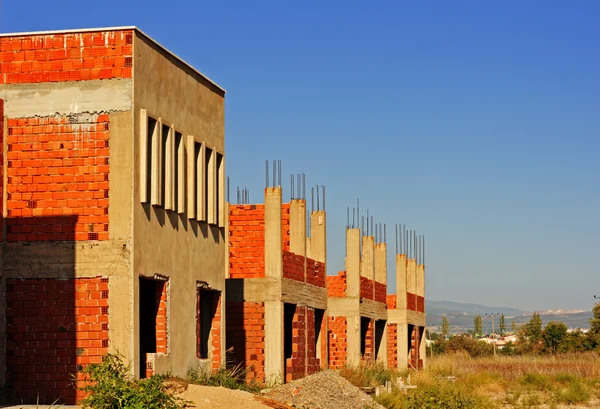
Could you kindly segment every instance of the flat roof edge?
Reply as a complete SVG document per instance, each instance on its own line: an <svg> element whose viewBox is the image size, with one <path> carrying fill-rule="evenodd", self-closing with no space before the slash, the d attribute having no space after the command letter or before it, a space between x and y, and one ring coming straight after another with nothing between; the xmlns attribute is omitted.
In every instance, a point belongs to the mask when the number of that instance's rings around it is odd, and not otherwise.
<svg viewBox="0 0 600 409"><path fill-rule="evenodd" d="M142 30L135 26L117 26L115 27L94 28L78 29L71 29L27 32L0 33L0 38L20 36L44 35L71 34L110 31L133 30L141 34L154 43L177 60L192 70L218 89L224 93L227 91L214 81L171 51L169 50Z"/></svg>

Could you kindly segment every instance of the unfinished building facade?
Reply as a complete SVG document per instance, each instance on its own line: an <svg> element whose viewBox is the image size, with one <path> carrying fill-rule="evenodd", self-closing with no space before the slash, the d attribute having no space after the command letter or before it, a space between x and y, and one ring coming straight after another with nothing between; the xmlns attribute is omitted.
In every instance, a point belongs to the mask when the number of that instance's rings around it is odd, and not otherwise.
<svg viewBox="0 0 600 409"><path fill-rule="evenodd" d="M326 258L326 214L324 210L311 211L308 221L311 236L307 238L307 217L306 200L293 198L287 203L282 203L282 187L274 182L264 190L264 204L228 204L229 221L227 234L229 238L228 275L226 297L226 324L227 346L232 364L241 363L246 370L247 381L269 384L297 379L318 371L327 366L326 336L327 302L325 262Z"/></svg>
<svg viewBox="0 0 600 409"><path fill-rule="evenodd" d="M224 363L224 317L222 313L226 248L224 198L224 90L134 27L0 35L1 66L0 87L2 162L2 238L0 274L0 384L7 382L20 400L71 403L83 396L71 384L73 373L80 384L84 365L99 362L107 352L117 352L132 364L133 376L144 377L161 371L184 377L189 367L221 367Z"/></svg>

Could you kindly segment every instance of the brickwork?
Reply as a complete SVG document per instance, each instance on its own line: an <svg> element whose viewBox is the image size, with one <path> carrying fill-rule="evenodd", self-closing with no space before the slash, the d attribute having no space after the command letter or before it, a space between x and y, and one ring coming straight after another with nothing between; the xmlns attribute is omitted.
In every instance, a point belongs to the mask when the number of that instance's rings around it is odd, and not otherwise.
<svg viewBox="0 0 600 409"><path fill-rule="evenodd" d="M398 349L397 328L397 324L388 324L388 368L397 368L398 362Z"/></svg>
<svg viewBox="0 0 600 409"><path fill-rule="evenodd" d="M283 203L282 206L281 213L282 235L282 247L283 251L290 251L290 221L291 217L290 212L291 207L289 203Z"/></svg>
<svg viewBox="0 0 600 409"><path fill-rule="evenodd" d="M305 372L306 342L306 337L307 311L305 306L296 306L292 322L292 357L285 360L286 370L285 378L286 382L302 378ZM313 311L313 321L314 319L314 309ZM313 329L313 339L314 337L314 327Z"/></svg>
<svg viewBox="0 0 600 409"><path fill-rule="evenodd" d="M346 317L340 316L338 317L328 317L328 324L329 358L329 366L333 369L341 369L346 365L347 353L347 321Z"/></svg>
<svg viewBox="0 0 600 409"><path fill-rule="evenodd" d="M410 336L411 336L410 364L410 365L416 369L419 369L423 367L423 362L420 356L419 344L421 336L420 327L416 326L413 326Z"/></svg>
<svg viewBox="0 0 600 409"><path fill-rule="evenodd" d="M425 312L425 304L424 297L422 296L416 296L416 311L421 312Z"/></svg>
<svg viewBox="0 0 600 409"><path fill-rule="evenodd" d="M417 298L416 294L410 293L408 291L407 296L407 309L409 310L416 311L417 309Z"/></svg>
<svg viewBox="0 0 600 409"><path fill-rule="evenodd" d="M212 309L213 319L211 327L211 337L212 359L212 369L217 370L221 368L221 309L222 297L221 292L215 292L215 296L213 298Z"/></svg>
<svg viewBox="0 0 600 409"><path fill-rule="evenodd" d="M325 264L321 262L308 258L306 260L307 267L306 274L306 283L323 288L326 286L326 281Z"/></svg>
<svg viewBox="0 0 600 409"><path fill-rule="evenodd" d="M374 361L376 357L375 350L375 340L374 319L368 319L367 330L366 328L365 338L364 343L365 341L365 352L362 358L366 361Z"/></svg>
<svg viewBox="0 0 600 409"><path fill-rule="evenodd" d="M321 325L320 331L321 341L319 346L318 344L318 348L320 348L320 355L321 357L320 362L320 366L322 370L328 368L328 339L327 324L328 320L327 317L327 313L325 310Z"/></svg>
<svg viewBox="0 0 600 409"><path fill-rule="evenodd" d="M378 302L385 303L386 303L387 292L387 288L386 284L375 281L374 282L374 291L375 295L374 300Z"/></svg>
<svg viewBox="0 0 600 409"><path fill-rule="evenodd" d="M7 375L18 398L26 402L35 402L39 395L40 403L51 403L60 397L62 403L73 403L84 396L82 392L75 389L72 385L72 374L76 375L76 385L81 387L83 381L82 368L91 363L99 363L108 350L108 279L99 277L63 280L49 279L7 279Z"/></svg>
<svg viewBox="0 0 600 409"><path fill-rule="evenodd" d="M168 350L167 314L167 292L168 282L157 282L156 289L157 314L156 317L156 352L166 354Z"/></svg>
<svg viewBox="0 0 600 409"><path fill-rule="evenodd" d="M232 352L235 363L241 363L246 370L247 382L255 381L260 383L264 382L265 378L264 368L265 362L265 316L264 303L260 302L228 302L226 309L226 329L227 349L233 348Z"/></svg>
<svg viewBox="0 0 600 409"><path fill-rule="evenodd" d="M264 205L231 205L229 212L229 228L230 232L229 243L229 255L230 261L229 270L231 278L253 278L265 276L264 253L264 247L265 243L264 238Z"/></svg>
<svg viewBox="0 0 600 409"><path fill-rule="evenodd" d="M328 297L345 297L347 289L347 275L345 271L340 271L337 276L328 276L326 277Z"/></svg>
<svg viewBox="0 0 600 409"><path fill-rule="evenodd" d="M9 219L7 223L7 241L108 240L109 172L109 115L80 114L76 115L37 118L8 118L7 212ZM75 226L61 224L61 216L78 216Z"/></svg>
<svg viewBox="0 0 600 409"><path fill-rule="evenodd" d="M0 61L1 65L0 84L58 82L120 78L132 78L132 53L133 31L129 30L105 32L33 35L14 37L7 37L0 39Z"/></svg>
<svg viewBox="0 0 600 409"><path fill-rule="evenodd" d="M297 281L304 282L305 280L305 258L301 256L285 250L283 252L283 277Z"/></svg>
<svg viewBox="0 0 600 409"><path fill-rule="evenodd" d="M391 295L387 295L386 299L387 303L387 309L396 309L397 307L397 298L396 294L389 294Z"/></svg>
<svg viewBox="0 0 600 409"><path fill-rule="evenodd" d="M373 291L373 281L365 277L361 276L360 279L360 294L361 298L370 299L368 300L373 300L374 296Z"/></svg>

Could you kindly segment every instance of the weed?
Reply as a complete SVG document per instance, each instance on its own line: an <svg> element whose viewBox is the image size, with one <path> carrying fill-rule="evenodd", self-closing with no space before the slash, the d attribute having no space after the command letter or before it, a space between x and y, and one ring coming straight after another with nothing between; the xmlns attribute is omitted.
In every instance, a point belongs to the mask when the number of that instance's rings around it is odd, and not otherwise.
<svg viewBox="0 0 600 409"><path fill-rule="evenodd" d="M252 392L257 392L261 389L259 385L253 382L249 384L245 382L245 371L242 365L239 364L231 368L224 368L212 373L208 372L203 372L198 369L189 369L187 377L189 382L200 385L211 386L222 386L229 389L237 389Z"/></svg>
<svg viewBox="0 0 600 409"><path fill-rule="evenodd" d="M558 403L567 404L572 404L585 403L591 399L591 393L581 380L576 379L568 383L567 388L559 391L554 395Z"/></svg>
<svg viewBox="0 0 600 409"><path fill-rule="evenodd" d="M347 366L340 370L340 375L357 387L374 387L379 385L383 385L388 381L390 381L398 376L397 372L384 366L382 363L369 363L359 366Z"/></svg>

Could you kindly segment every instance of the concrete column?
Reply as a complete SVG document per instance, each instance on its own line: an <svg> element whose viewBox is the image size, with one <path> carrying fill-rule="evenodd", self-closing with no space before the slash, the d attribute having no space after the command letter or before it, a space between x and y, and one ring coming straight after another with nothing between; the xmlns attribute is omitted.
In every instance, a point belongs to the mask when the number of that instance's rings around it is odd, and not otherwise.
<svg viewBox="0 0 600 409"><path fill-rule="evenodd" d="M306 204L305 200L294 199L290 203L290 251L298 255L306 256Z"/></svg>
<svg viewBox="0 0 600 409"><path fill-rule="evenodd" d="M224 237L225 243L224 250L225 254L224 263L225 277L226 279L230 278L229 264L230 256L229 249L230 251L229 242L229 236L230 232L229 227L229 212L230 202L224 202L223 210L224 214L223 213L224 223ZM222 304L225 305L225 295L223 292L223 299ZM224 326L221 328L225 328Z"/></svg>
<svg viewBox="0 0 600 409"><path fill-rule="evenodd" d="M265 277L282 278L282 223L281 219L282 201L282 196L281 187L265 188L265 249L264 253L265 259Z"/></svg>
<svg viewBox="0 0 600 409"><path fill-rule="evenodd" d="M425 291L424 284L424 265L420 264L416 265L416 294L419 296L424 297L424 289Z"/></svg>
<svg viewBox="0 0 600 409"><path fill-rule="evenodd" d="M360 364L362 358L361 353L360 325L361 317L358 315L346 315L347 323L347 364L350 366L356 366Z"/></svg>
<svg viewBox="0 0 600 409"><path fill-rule="evenodd" d="M310 251L308 256L314 260L319 262L326 263L326 212L321 210L322 211L315 211L311 213L310 222L311 223L310 227Z"/></svg>
<svg viewBox="0 0 600 409"><path fill-rule="evenodd" d="M426 362L427 360L426 351L427 347L426 340L427 340L426 327L420 327L420 332L421 336L419 348L419 357L422 361L423 362L423 366L418 369L425 369L427 366Z"/></svg>
<svg viewBox="0 0 600 409"><path fill-rule="evenodd" d="M387 247L386 243L379 243L375 245L375 281L382 283L387 284Z"/></svg>
<svg viewBox="0 0 600 409"><path fill-rule="evenodd" d="M384 323L383 328L384 326L382 337L380 343L380 345L377 356L377 362L382 363L387 369L388 363L388 328L387 321L383 321ZM376 330L378 321L375 321Z"/></svg>
<svg viewBox="0 0 600 409"><path fill-rule="evenodd" d="M404 370L408 368L409 356L409 341L408 324L404 323L397 323L397 335L398 365L398 369Z"/></svg>
<svg viewBox="0 0 600 409"><path fill-rule="evenodd" d="M375 244L373 236L362 236L362 267L361 275L373 281L375 274Z"/></svg>
<svg viewBox="0 0 600 409"><path fill-rule="evenodd" d="M402 254L396 254L396 295L397 309L400 310L405 311L407 307L407 264L406 255Z"/></svg>
<svg viewBox="0 0 600 409"><path fill-rule="evenodd" d="M346 253L345 266L347 277L347 297L360 297L360 229L356 228L346 229Z"/></svg>
<svg viewBox="0 0 600 409"><path fill-rule="evenodd" d="M285 375L284 344L284 304L280 301L265 301L265 381L267 385L272 385L278 383L283 383Z"/></svg>
<svg viewBox="0 0 600 409"><path fill-rule="evenodd" d="M417 289L416 274L416 260L414 259L408 259L407 262L407 290L409 293L416 294Z"/></svg>

